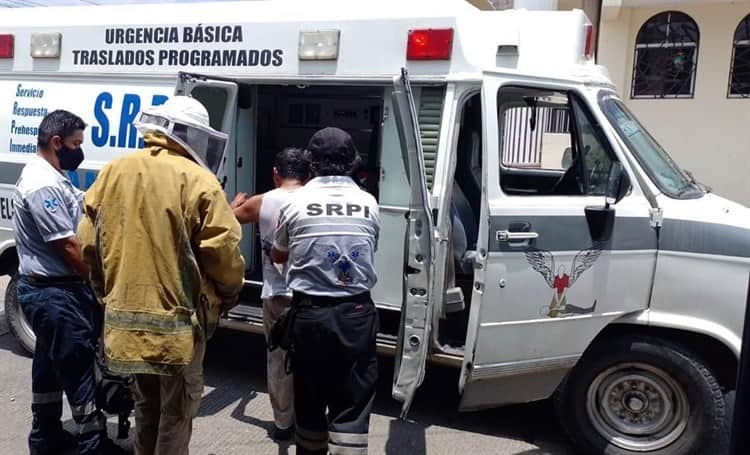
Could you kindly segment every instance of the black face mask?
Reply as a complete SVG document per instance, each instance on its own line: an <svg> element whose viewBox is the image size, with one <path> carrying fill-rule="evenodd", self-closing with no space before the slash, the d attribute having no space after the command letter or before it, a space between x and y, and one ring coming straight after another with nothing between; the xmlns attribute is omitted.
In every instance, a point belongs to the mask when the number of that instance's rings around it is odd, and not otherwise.
<svg viewBox="0 0 750 455"><path fill-rule="evenodd" d="M68 148L64 143L60 149L56 150L56 154L59 160L61 169L71 171L73 171L77 169L84 159L84 154L81 147L73 149Z"/></svg>

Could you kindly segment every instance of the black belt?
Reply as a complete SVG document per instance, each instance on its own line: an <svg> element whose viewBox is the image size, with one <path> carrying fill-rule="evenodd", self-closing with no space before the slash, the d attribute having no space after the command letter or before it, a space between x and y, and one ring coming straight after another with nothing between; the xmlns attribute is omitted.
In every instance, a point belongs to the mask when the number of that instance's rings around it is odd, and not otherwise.
<svg viewBox="0 0 750 455"><path fill-rule="evenodd" d="M354 295L348 296L338 297L311 295L296 291L293 292L292 304L295 305L307 306L303 303L308 303L313 306L335 306L342 303L367 303L371 302L371 296L369 291Z"/></svg>
<svg viewBox="0 0 750 455"><path fill-rule="evenodd" d="M47 285L70 284L84 284L85 282L81 277L77 276L43 276L29 275L25 275L21 277L33 285L38 285L43 286Z"/></svg>

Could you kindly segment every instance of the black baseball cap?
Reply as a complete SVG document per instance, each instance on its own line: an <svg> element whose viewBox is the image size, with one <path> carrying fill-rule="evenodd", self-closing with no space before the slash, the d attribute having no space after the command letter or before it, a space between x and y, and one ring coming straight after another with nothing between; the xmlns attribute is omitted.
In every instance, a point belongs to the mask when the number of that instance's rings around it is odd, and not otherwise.
<svg viewBox="0 0 750 455"><path fill-rule="evenodd" d="M333 127L327 127L316 132L309 141L307 148L310 155L311 167L317 172L325 170L323 173L330 175L334 174L347 175L351 173L358 159L358 152L351 137L348 133L341 129Z"/></svg>

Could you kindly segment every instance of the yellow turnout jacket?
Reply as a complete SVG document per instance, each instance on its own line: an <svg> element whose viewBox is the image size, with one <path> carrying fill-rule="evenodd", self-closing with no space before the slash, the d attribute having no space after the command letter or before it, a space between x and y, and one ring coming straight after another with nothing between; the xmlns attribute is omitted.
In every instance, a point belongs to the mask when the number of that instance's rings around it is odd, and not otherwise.
<svg viewBox="0 0 750 455"><path fill-rule="evenodd" d="M146 134L146 148L111 162L104 167L85 196L84 215L79 230L84 260L90 266L92 284L105 309L104 346L110 369L119 373L174 374L193 359L195 342L211 336L221 312L235 303L243 284L244 262L239 250L241 229L215 176L190 159L181 147L162 136Z"/></svg>

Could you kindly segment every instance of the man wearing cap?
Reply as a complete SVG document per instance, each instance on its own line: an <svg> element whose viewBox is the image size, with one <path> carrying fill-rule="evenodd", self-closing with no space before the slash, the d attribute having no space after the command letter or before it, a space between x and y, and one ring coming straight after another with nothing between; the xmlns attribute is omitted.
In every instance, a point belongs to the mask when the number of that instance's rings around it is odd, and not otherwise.
<svg viewBox="0 0 750 455"><path fill-rule="evenodd" d="M220 313L234 306L243 283L244 263L239 250L240 226L227 202L217 176L221 176L227 136L210 128L208 113L199 101L183 96L175 96L162 105L142 112L135 125L144 136L145 149L113 161L103 168L84 200L84 218L79 228L84 258L90 268L93 287L105 306L104 345L109 367L114 373L135 374L136 454L187 454L193 419L200 404L203 386L202 366L206 341L214 331Z"/></svg>
<svg viewBox="0 0 750 455"><path fill-rule="evenodd" d="M32 429L28 441L31 455L57 454L76 445L81 455L124 453L107 438L105 417L95 406L95 359L100 327L100 309L87 283L89 270L82 260L80 246L76 231L81 215L82 194L62 172L75 171L84 158L81 146L86 125L82 119L69 111L57 110L44 117L39 127L37 153L30 156L16 186L14 228L19 259L18 301L37 338L32 369ZM65 432L61 424L63 391L65 391L77 429L76 438Z"/></svg>
<svg viewBox="0 0 750 455"><path fill-rule="evenodd" d="M314 178L282 207L271 256L275 263L288 263L287 285L293 292L292 304L295 309L293 362L297 453L301 455L312 454L367 454L369 420L377 378L376 335L378 330L378 316L369 292L377 280L373 262L379 231L378 203L370 194L360 189L350 176L358 161L357 151L349 134L337 128L326 128L314 134L308 145L311 171Z"/></svg>

